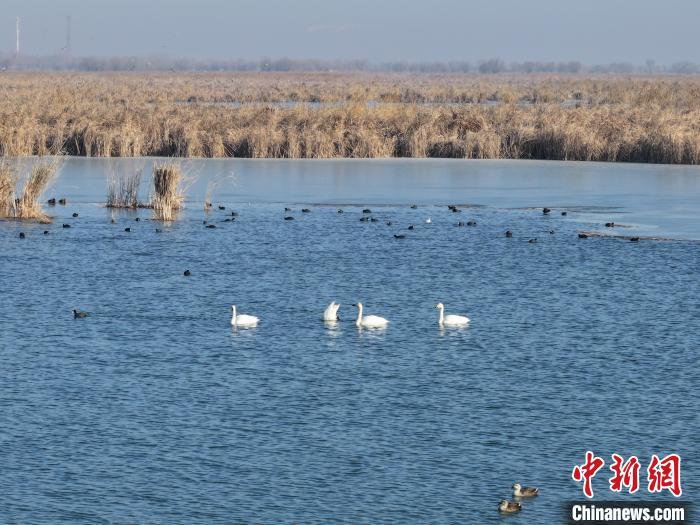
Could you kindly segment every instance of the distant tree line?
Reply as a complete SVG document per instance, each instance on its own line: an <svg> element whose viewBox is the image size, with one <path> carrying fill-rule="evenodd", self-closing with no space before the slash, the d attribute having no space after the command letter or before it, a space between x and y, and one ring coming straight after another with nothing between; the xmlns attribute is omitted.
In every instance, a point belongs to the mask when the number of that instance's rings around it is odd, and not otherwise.
<svg viewBox="0 0 700 525"><path fill-rule="evenodd" d="M401 61L376 63L361 59L353 60L329 60L274 58L264 57L256 60L234 59L202 59L156 56L72 57L63 55L41 56L0 54L0 70L86 71L132 71L223 72L229 71L250 72L350 72L354 71L412 73L468 73L491 74L514 73L567 73L571 74L586 73L613 74L682 74L689 75L700 74L700 65L686 60L668 65L658 65L652 60L647 60L644 64L618 63L595 65L585 65L578 61L554 62L537 61L509 62L496 58L476 62L460 61L440 61L418 62Z"/></svg>

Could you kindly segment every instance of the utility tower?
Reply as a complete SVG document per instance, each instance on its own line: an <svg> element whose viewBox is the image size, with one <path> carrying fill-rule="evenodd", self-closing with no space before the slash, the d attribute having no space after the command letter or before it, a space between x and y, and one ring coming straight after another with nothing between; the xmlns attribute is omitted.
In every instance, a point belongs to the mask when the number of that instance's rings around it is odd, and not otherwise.
<svg viewBox="0 0 700 525"><path fill-rule="evenodd" d="M21 17L17 16L16 21L16 56L18 57L20 53L20 18Z"/></svg>

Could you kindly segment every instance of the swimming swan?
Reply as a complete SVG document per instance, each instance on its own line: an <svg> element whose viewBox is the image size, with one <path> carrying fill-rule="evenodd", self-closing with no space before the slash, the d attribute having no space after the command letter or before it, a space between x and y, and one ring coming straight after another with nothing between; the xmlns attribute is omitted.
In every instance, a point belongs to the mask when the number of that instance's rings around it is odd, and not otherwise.
<svg viewBox="0 0 700 525"><path fill-rule="evenodd" d="M259 319L258 317L244 314L237 315L236 310L236 306L232 304L232 317L231 322L232 326L237 327L254 327L258 325Z"/></svg>
<svg viewBox="0 0 700 525"><path fill-rule="evenodd" d="M352 306L358 307L358 316L356 322L357 327L372 328L382 328L386 327L390 322L386 319L378 316L372 315L367 316L363 317L363 307L362 303L358 303Z"/></svg>
<svg viewBox="0 0 700 525"><path fill-rule="evenodd" d="M333 322L340 320L337 314L340 304L336 303L332 301L325 310L323 316L324 321L329 322Z"/></svg>
<svg viewBox="0 0 700 525"><path fill-rule="evenodd" d="M444 315L444 306L441 302L434 306L439 310L440 314L439 321L439 326L452 326L450 327L459 326L465 326L469 324L470 320L467 316L453 315Z"/></svg>

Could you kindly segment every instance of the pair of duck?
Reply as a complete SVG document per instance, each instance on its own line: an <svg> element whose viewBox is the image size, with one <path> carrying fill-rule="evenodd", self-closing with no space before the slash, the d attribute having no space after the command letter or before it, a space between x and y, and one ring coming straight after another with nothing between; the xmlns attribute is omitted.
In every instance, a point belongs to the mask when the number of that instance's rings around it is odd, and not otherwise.
<svg viewBox="0 0 700 525"><path fill-rule="evenodd" d="M535 497L539 495L539 489L535 487L522 487L518 482L512 485L514 499L527 498ZM522 510L522 503L518 501L510 501L503 499L499 505L499 511L502 513L509 514L519 512Z"/></svg>
<svg viewBox="0 0 700 525"><path fill-rule="evenodd" d="M363 316L363 307L362 303L357 303L352 306L358 307L358 315L355 323L357 327L364 328L385 328L390 323L386 318L375 315ZM438 323L440 327L463 327L468 325L470 321L469 317L458 315L445 315L444 310L444 306L441 302L434 306L439 310L439 316ZM232 312L231 325L235 327L247 328L257 326L260 320L257 316L237 313L236 305L232 305ZM333 301L325 310L323 316L323 320L327 322L336 322L340 320L338 314L340 304Z"/></svg>

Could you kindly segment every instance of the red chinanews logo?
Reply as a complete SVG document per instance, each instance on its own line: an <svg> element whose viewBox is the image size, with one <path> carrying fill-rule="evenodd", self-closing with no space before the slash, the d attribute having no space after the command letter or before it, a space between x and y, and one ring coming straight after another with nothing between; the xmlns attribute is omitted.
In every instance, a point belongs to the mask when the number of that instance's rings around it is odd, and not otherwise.
<svg viewBox="0 0 700 525"><path fill-rule="evenodd" d="M655 453L651 458L647 471L648 491L653 494L667 490L676 497L680 497L682 493L681 482L681 457L676 454L671 454L661 459ZM625 461L623 457L614 453L612 457L613 462L610 467L613 475L609 480L610 491L620 493L625 487L630 494L636 493L640 487L640 472L641 466L639 460L636 456L632 456ZM577 465L573 468L572 475L573 480L579 483L583 482L583 493L588 498L592 498L594 494L592 485L593 479L606 463L602 458L595 456L593 452L587 451L585 457L585 462L581 465Z"/></svg>

